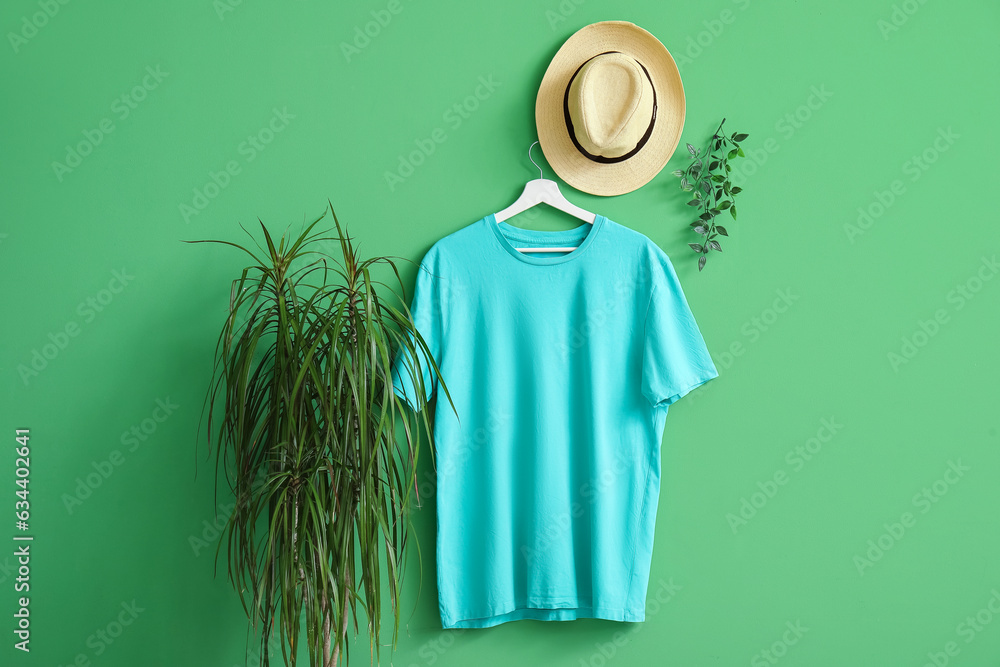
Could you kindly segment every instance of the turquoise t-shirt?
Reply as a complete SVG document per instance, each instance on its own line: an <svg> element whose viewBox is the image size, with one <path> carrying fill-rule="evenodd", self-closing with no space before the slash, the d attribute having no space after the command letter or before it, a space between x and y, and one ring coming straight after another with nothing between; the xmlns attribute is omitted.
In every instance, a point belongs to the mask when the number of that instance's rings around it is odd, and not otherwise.
<svg viewBox="0 0 1000 667"><path fill-rule="evenodd" d="M417 274L410 310L452 396L457 416L442 391L435 404L433 437L436 457L437 575L441 621L444 628L483 628L518 619L557 620L596 618L633 622L643 621L660 484L660 447L669 405L718 374L667 255L645 236L599 215L593 223L562 231L532 231L497 222L491 214L439 240L426 252ZM392 381L397 394L412 407L415 394L411 358L397 350ZM437 389L424 357L418 354L426 398ZM525 254L515 248L580 246L571 252Z"/></svg>

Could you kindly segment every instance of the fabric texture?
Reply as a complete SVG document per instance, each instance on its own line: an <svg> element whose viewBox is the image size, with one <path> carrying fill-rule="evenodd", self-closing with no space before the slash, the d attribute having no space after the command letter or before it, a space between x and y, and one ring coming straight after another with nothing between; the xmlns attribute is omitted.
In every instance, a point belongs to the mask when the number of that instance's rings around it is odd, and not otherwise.
<svg viewBox="0 0 1000 667"><path fill-rule="evenodd" d="M425 358L419 366L401 348L394 357L393 382L396 393L412 407L420 388L428 400L436 390L433 438L436 458L437 578L442 628L481 628L519 619L556 620L595 618L632 622L643 621L660 484L660 452L668 406L718 374L668 256L647 237L599 215L594 223L563 231L532 231L497 222L491 214L435 242L420 263L410 309L455 405L455 411L433 379ZM516 247L580 246L570 253L520 253Z"/></svg>

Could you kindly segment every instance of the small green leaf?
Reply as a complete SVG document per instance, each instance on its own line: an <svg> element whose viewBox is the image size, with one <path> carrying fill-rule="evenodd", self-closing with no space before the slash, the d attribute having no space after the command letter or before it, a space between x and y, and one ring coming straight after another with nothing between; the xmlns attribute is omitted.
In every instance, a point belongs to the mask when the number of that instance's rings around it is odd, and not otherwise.
<svg viewBox="0 0 1000 667"><path fill-rule="evenodd" d="M698 152L696 148L691 144L687 142L687 148L689 152L692 156L697 156Z"/></svg>
<svg viewBox="0 0 1000 667"><path fill-rule="evenodd" d="M721 246L718 241L712 240L708 241L708 245L710 248L715 250L721 252L722 250Z"/></svg>
<svg viewBox="0 0 1000 667"><path fill-rule="evenodd" d="M729 209L729 210L733 218L736 219L737 215L737 209L735 205Z"/></svg>
<svg viewBox="0 0 1000 667"><path fill-rule="evenodd" d="M715 229L720 235L724 236L728 236L728 232L727 232L726 228L720 225L715 225Z"/></svg>
<svg viewBox="0 0 1000 667"><path fill-rule="evenodd" d="M731 166L728 164L726 164L725 167L725 169L727 173L731 171Z"/></svg>
<svg viewBox="0 0 1000 667"><path fill-rule="evenodd" d="M742 192L742 188L737 186L735 186L731 188L731 194L734 195L738 194Z"/></svg>
<svg viewBox="0 0 1000 667"><path fill-rule="evenodd" d="M698 264L698 268L700 272L704 267L707 260L707 255L703 254L699 259Z"/></svg>
<svg viewBox="0 0 1000 667"><path fill-rule="evenodd" d="M734 134L733 140L737 142L741 142L749 137L749 134L745 133Z"/></svg>
<svg viewBox="0 0 1000 667"><path fill-rule="evenodd" d="M742 149L743 148L738 148L737 151L737 155L741 157L745 157L745 155Z"/></svg>
<svg viewBox="0 0 1000 667"><path fill-rule="evenodd" d="M711 170L715 170L719 167L721 163L719 160L714 160L716 161L711 162L709 166L710 171Z"/></svg>
<svg viewBox="0 0 1000 667"><path fill-rule="evenodd" d="M739 149L733 149L728 152L727 157L727 158L731 160L737 156Z"/></svg>
<svg viewBox="0 0 1000 667"><path fill-rule="evenodd" d="M699 226L694 227L694 231L700 234L700 235L704 235L707 231L707 229L703 226L699 225Z"/></svg>
<svg viewBox="0 0 1000 667"><path fill-rule="evenodd" d="M696 198L689 201L688 204L690 206L699 206L701 202L699 201L701 200Z"/></svg>
<svg viewBox="0 0 1000 667"><path fill-rule="evenodd" d="M673 175L678 177L682 177L685 175L683 170L677 169L679 170L674 170L672 173Z"/></svg>
<svg viewBox="0 0 1000 667"><path fill-rule="evenodd" d="M725 177L721 175L717 174L713 175L711 180L715 182L720 183L725 181Z"/></svg>
<svg viewBox="0 0 1000 667"><path fill-rule="evenodd" d="M689 226L694 227L700 226L703 224L702 221L698 220L689 224Z"/></svg>
<svg viewBox="0 0 1000 667"><path fill-rule="evenodd" d="M703 251L703 247L701 244L697 243L689 243L688 245L694 250L699 253Z"/></svg>
<svg viewBox="0 0 1000 667"><path fill-rule="evenodd" d="M682 177L681 180L681 188L686 191L690 189L690 185L688 180L686 177Z"/></svg>
<svg viewBox="0 0 1000 667"><path fill-rule="evenodd" d="M732 206L732 202L728 200L724 200L726 201L723 201L718 205L718 209L722 210L726 210Z"/></svg>
<svg viewBox="0 0 1000 667"><path fill-rule="evenodd" d="M714 216L714 214L710 212L704 212L699 216L701 220L706 220L704 221L711 220Z"/></svg>

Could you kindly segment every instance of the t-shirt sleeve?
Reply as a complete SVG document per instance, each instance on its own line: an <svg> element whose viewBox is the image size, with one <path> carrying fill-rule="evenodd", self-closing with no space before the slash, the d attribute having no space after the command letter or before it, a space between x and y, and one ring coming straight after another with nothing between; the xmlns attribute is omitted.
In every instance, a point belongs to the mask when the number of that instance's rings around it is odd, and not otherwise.
<svg viewBox="0 0 1000 667"><path fill-rule="evenodd" d="M671 264L664 252L653 268L651 279L651 292L644 323L644 338L642 368L642 393L654 407L668 406L699 386L718 376L718 373Z"/></svg>
<svg viewBox="0 0 1000 667"><path fill-rule="evenodd" d="M412 300L409 308L415 327L424 340L435 363L439 362L442 345L442 307L439 279L430 268L431 263L426 257L418 269ZM392 379L394 392L413 410L417 411L417 398L422 395L425 401L429 401L436 387L436 379L426 352L409 332L406 339L416 352L416 364L413 356L403 344L399 345L393 360Z"/></svg>

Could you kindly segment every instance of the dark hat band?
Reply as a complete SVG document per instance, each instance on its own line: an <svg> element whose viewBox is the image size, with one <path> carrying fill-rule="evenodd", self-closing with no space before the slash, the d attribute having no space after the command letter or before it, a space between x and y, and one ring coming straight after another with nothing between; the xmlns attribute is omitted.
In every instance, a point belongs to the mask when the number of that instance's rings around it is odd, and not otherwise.
<svg viewBox="0 0 1000 667"><path fill-rule="evenodd" d="M649 140L655 124L657 109L656 91L648 71L641 62L636 61L645 73L653 91L653 104L650 122L644 134L633 149L624 155L616 157L607 157L590 153L583 148L576 137L569 111L568 102L569 91L573 81L584 65L597 56L613 53L622 53L618 51L608 51L594 55L578 67L567 84L564 94L563 107L565 121L569 135L576 149L583 155L592 161L605 164L609 164L621 162L630 158L637 154Z"/></svg>

